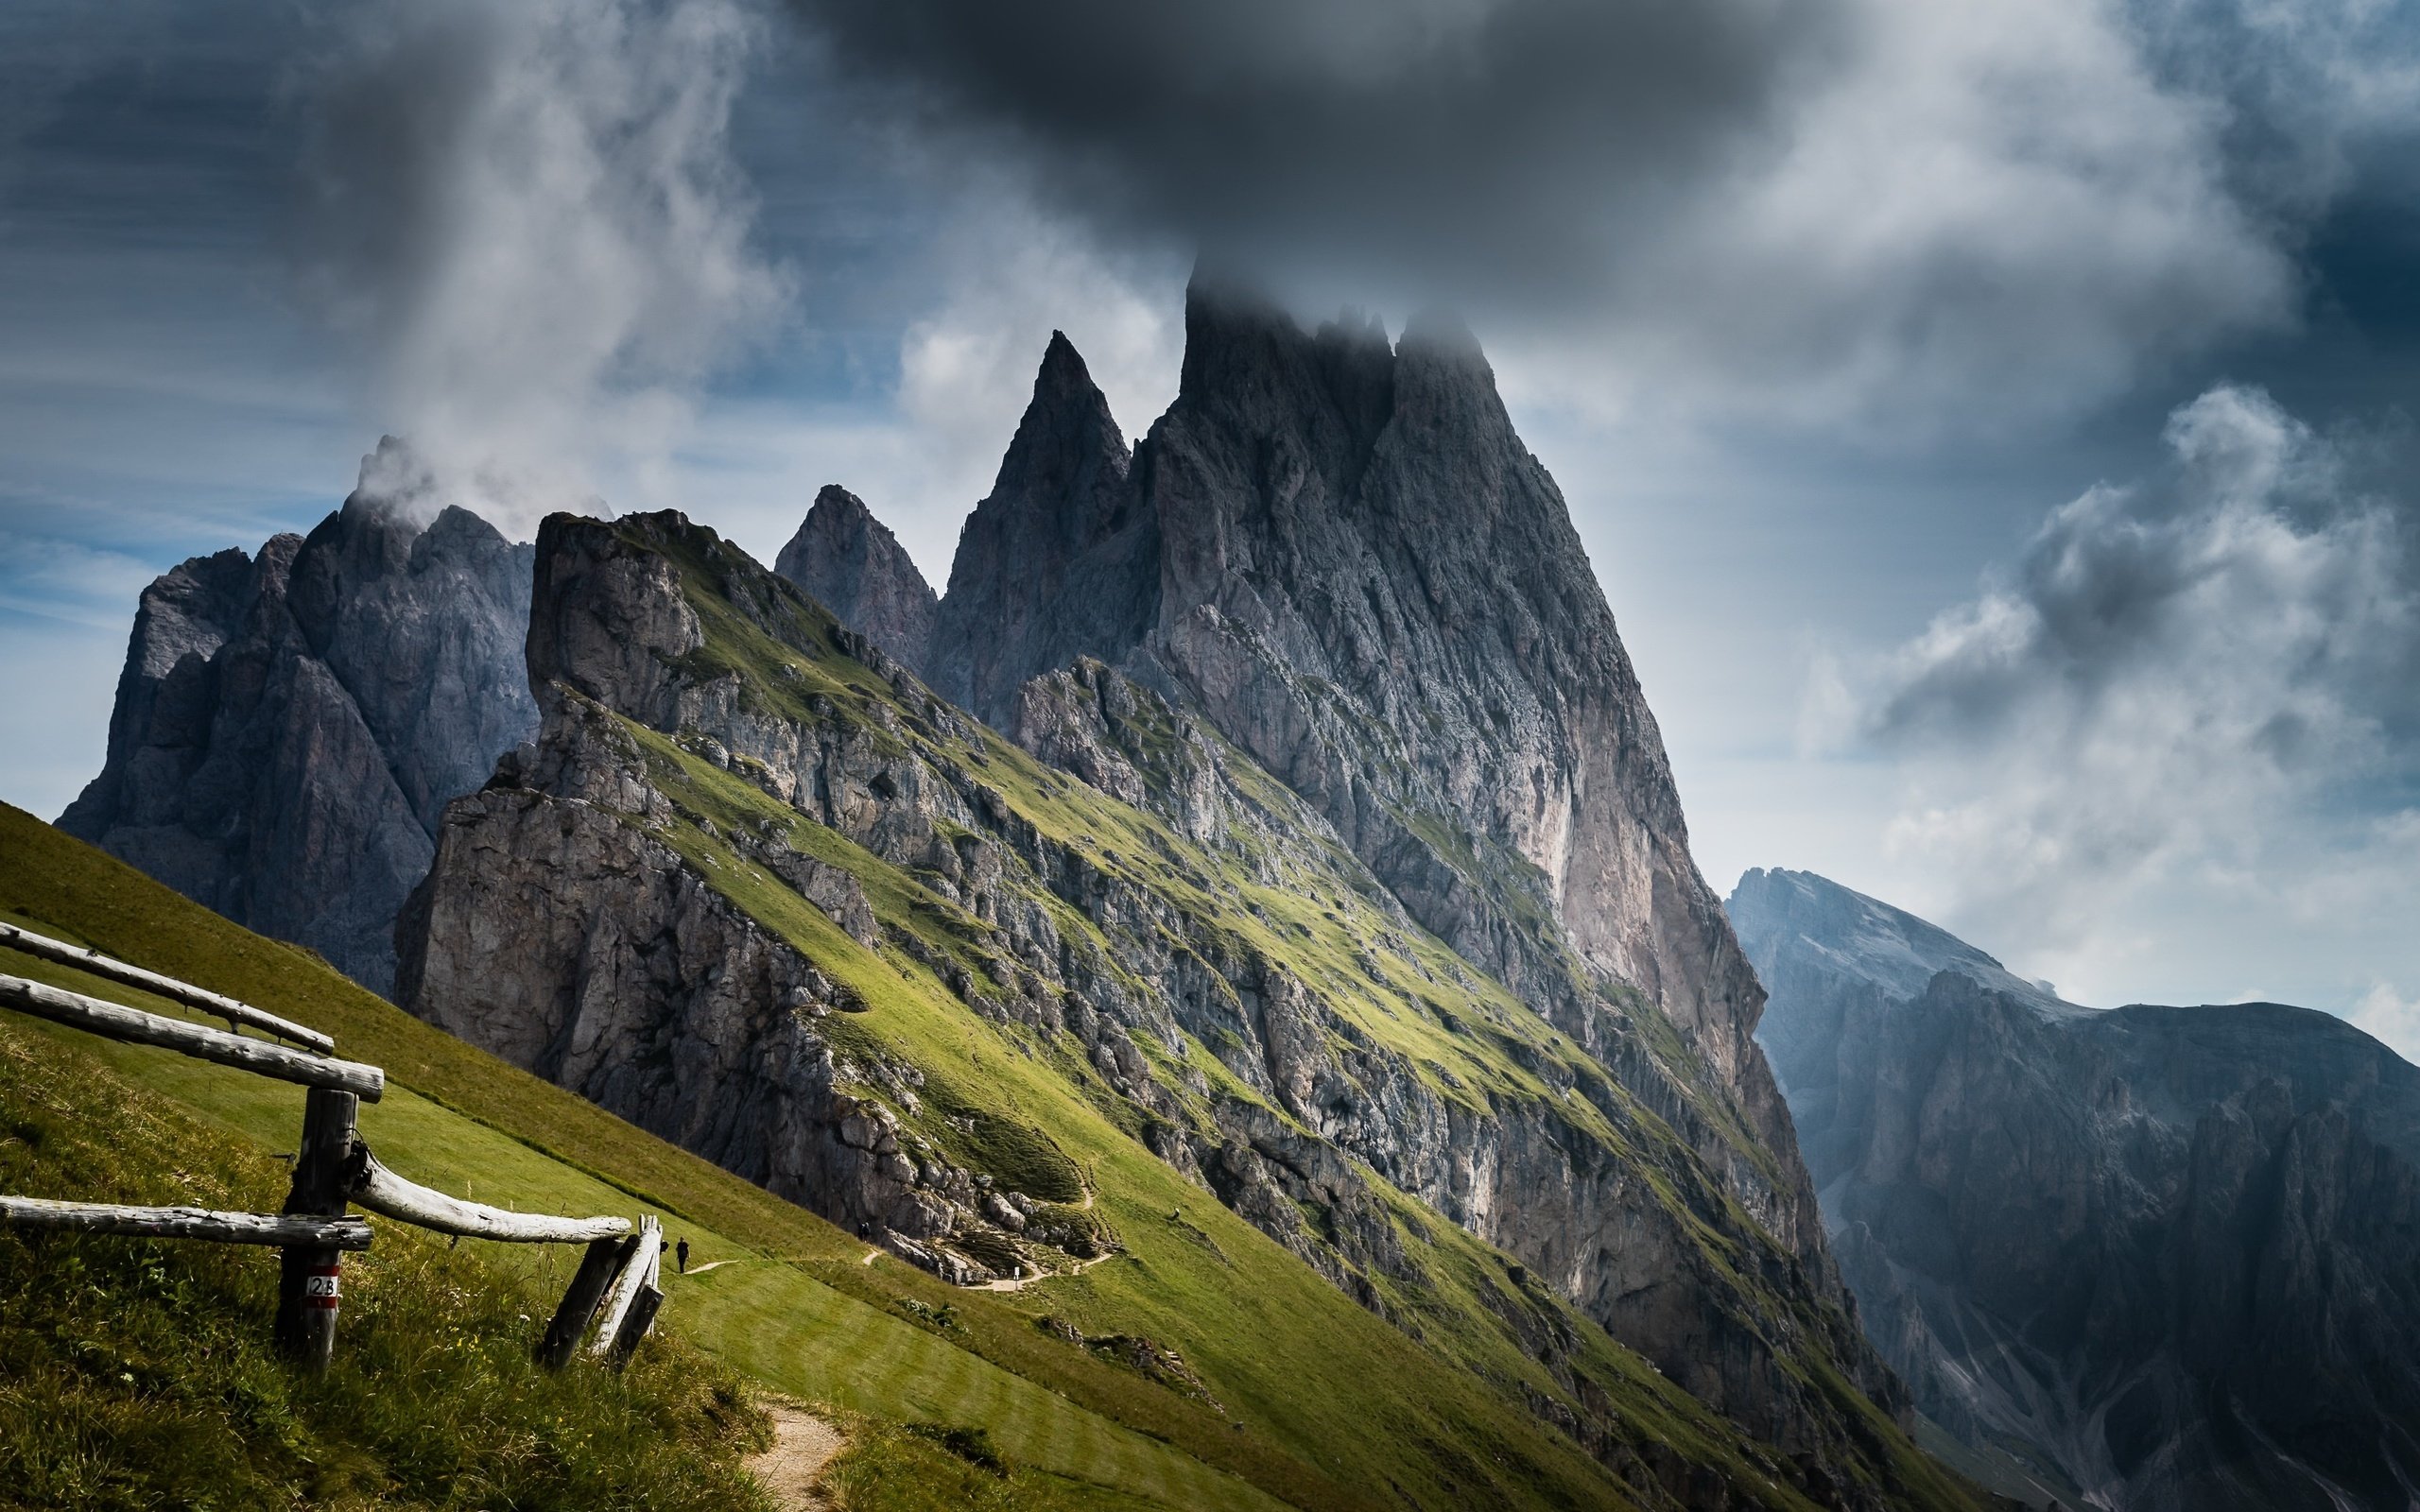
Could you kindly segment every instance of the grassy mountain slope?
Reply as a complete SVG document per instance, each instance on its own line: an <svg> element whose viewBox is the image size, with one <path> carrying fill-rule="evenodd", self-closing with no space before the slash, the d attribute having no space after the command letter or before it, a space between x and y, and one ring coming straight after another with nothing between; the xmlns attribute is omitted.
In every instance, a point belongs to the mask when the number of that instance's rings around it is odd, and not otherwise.
<svg viewBox="0 0 2420 1512"><path fill-rule="evenodd" d="M447 869L562 831L618 825L645 871L683 870L870 1011L816 1016L810 1034L832 1046L848 1093L894 1109L903 1141L1033 1194L1087 1193L1125 1252L1108 1263L1045 1282L1021 1302L1095 1333L1142 1334L1180 1349L1223 1412L1317 1478L1410 1504L1547 1505L1702 1499L1718 1483L1743 1504L1805 1505L1837 1475L1897 1505L1968 1505L1971 1496L1842 1380L1823 1341L1847 1332L1844 1318L1807 1315L1774 1284L1795 1265L1666 1123L1535 1013L1411 923L1289 793L1229 747L1218 753L1227 790L1203 800L1252 811L1207 844L1150 805L1115 800L941 703L801 594L678 515L548 524L603 597L564 602L562 632L615 648L589 691L558 683L529 782L457 806L431 886L474 880ZM1274 963L1320 1000L1336 1065L1388 1074L1474 1118L1519 1108L1566 1148L1644 1188L1638 1206L1689 1236L1686 1263L1722 1303L1796 1341L1777 1361L1797 1389L1833 1403L1847 1440L1817 1475L1748 1440L1515 1263L1354 1160L1327 1194L1291 1197L1300 1223L1245 1223L1153 1151L1228 1143L1239 1109L1283 1146L1324 1148L1302 1115L1258 1090L1246 1047L1147 1007L1128 1020L1146 1068L1104 1066L1100 1048L1014 1006L1063 994L1002 921L1045 918L1094 992L1150 997L1148 972L1229 992L1237 961ZM854 931L779 875L796 856L849 874L880 928ZM802 812L846 781L878 796L865 843ZM561 906L609 919L620 897L611 877ZM1189 756L1171 724L1152 782L1183 782ZM543 890L544 869L486 873L499 899ZM668 654L639 640L686 614L698 628ZM1041 1246L1012 1246L1019 1263L1063 1264ZM1222 1415L1194 1400L1171 1416L1217 1424ZM616 933L647 938L659 922L623 919ZM1373 1080L1348 1095L1392 1095Z"/></svg>
<svg viewBox="0 0 2420 1512"><path fill-rule="evenodd" d="M274 1251L0 1228L0 1505L78 1509L504 1505L533 1509L656 1508L772 1512L738 1463L763 1434L735 1371L665 1337L650 1341L622 1375L583 1368L550 1374L530 1361L531 1320L552 1304L547 1291L476 1246L455 1252L435 1235L383 1225L373 1250L347 1260L340 1362L322 1379L301 1378L273 1357L268 1329L278 1271ZM67 1032L37 1033L0 1023L0 1189L33 1195L272 1209L285 1185L286 1167L176 1098L112 1071Z"/></svg>
<svg viewBox="0 0 2420 1512"><path fill-rule="evenodd" d="M1168 1224L1155 1186L1145 1202L1103 1196L1133 1255L1012 1296L954 1291L887 1257L868 1266L864 1246L788 1204L437 1031L345 982L303 953L247 933L16 810L0 811L0 912L30 925L233 993L336 1034L345 1054L387 1066L394 1090L364 1112L363 1131L386 1161L417 1179L490 1200L559 1211L631 1211L635 1197L693 1241L696 1263L738 1261L674 1285L666 1326L768 1384L901 1421L934 1419L984 1429L1011 1458L1135 1504L1204 1507L1374 1505L1356 1486L1385 1486L1395 1442L1485 1446L1546 1493L1535 1504L1621 1505L1626 1499L1576 1452L1477 1381L1455 1382L1411 1346L1191 1188L1173 1196L1185 1221ZM80 1052L265 1151L287 1148L299 1121L300 1091L159 1053L8 1019L12 1034L77 1040ZM1032 1326L1043 1312L1076 1320L1089 1333L1163 1330L1244 1428ZM1764 1479L1726 1426L1599 1336L1593 1347L1634 1377L1639 1430L1730 1469L1746 1486ZM1345 1418L1370 1404L1349 1377L1380 1385L1406 1372L1427 1379L1447 1408L1428 1422ZM1218 1301L1261 1290L1268 1309L1222 1332L1182 1289L1208 1275ZM160 1010L167 1005L17 956L7 970ZM1478 1286L1493 1265L1431 1220L1450 1267ZM497 1248L489 1263L565 1271L570 1255ZM1327 1466L1289 1448L1305 1441L1338 1452ZM1311 1432L1288 1432L1284 1415L1303 1412ZM1220 1331L1236 1339L1232 1352L1205 1345ZM1318 1400L1340 1382L1342 1404ZM1769 1504L1802 1504L1776 1489Z"/></svg>
<svg viewBox="0 0 2420 1512"><path fill-rule="evenodd" d="M401 1013L297 949L250 934L16 809L0 806L0 916L230 993L336 1035L343 1055L384 1065L390 1078L386 1098L362 1109L361 1129L383 1161L417 1181L519 1208L573 1212L654 1211L693 1244L693 1265L739 1261L673 1285L663 1315L669 1333L696 1340L769 1386L905 1422L931 1419L986 1429L1002 1451L1024 1464L1117 1492L1129 1504L1207 1507L1279 1505L1248 1483L1163 1441L1176 1435L1132 1389L1134 1377L1047 1338L1007 1307L986 1307L888 1258L869 1268L864 1246L802 1211ZM261 1153L290 1149L301 1120L302 1091L163 1052L105 1041L0 1012L11 1034L56 1040ZM174 1005L3 951L0 970L164 1013ZM559 1285L578 1258L569 1248L467 1246L499 1267L536 1266ZM1267 1452L1226 1429L1202 1446L1246 1466ZM955 1301L961 1321L938 1329L915 1317L908 1303L938 1311ZM1078 1404L1084 1398L1122 1407L1123 1423ZM282 1181L249 1194L249 1203L274 1208ZM408 1229L373 1218L381 1242Z"/></svg>

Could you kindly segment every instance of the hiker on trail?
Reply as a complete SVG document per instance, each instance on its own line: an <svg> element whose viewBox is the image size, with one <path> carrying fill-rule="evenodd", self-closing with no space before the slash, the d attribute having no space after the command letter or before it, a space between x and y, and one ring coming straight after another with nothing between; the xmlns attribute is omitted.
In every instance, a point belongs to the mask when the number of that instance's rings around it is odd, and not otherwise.
<svg viewBox="0 0 2420 1512"><path fill-rule="evenodd" d="M677 1247L677 1258L679 1273L686 1275L690 1249L689 1242L683 1237L679 1240Z"/></svg>

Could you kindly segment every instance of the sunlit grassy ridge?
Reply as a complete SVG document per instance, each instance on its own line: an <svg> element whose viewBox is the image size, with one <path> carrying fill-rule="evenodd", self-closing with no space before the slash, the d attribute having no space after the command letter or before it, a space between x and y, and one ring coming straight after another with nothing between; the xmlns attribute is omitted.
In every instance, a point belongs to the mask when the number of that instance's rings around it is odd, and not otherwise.
<svg viewBox="0 0 2420 1512"><path fill-rule="evenodd" d="M1806 1507L1778 1463L1498 1253L1367 1173L1410 1261L1405 1275L1364 1277L1396 1323L1369 1312L1146 1151L1136 1106L1113 1092L1073 1043L974 1013L935 967L959 970L978 996L1009 980L990 925L937 891L937 879L890 866L665 734L618 723L679 813L654 832L728 900L856 992L872 1011L820 1020L843 1056L901 1057L925 1074L925 1110L908 1122L954 1159L1041 1194L1072 1199L1124 1246L1120 1257L1011 1296L954 1291L802 1211L359 991L303 952L252 936L14 810L0 814L0 913L250 1000L337 1035L341 1053L386 1066L396 1089L362 1121L383 1161L415 1178L491 1201L564 1211L659 1211L713 1271L673 1282L666 1328L783 1392L869 1415L869 1449L848 1464L851 1504L874 1507L932 1452L974 1464L917 1422L980 1431L1012 1473L976 1484L999 1505L1324 1508L1673 1504L1643 1476L1625 1486L1595 1458L1685 1462L1731 1486L1743 1504ZM720 546L705 536L677 557L710 636L692 673L739 679L748 697L787 717L856 721L870 740L974 776L990 804L1107 875L1150 890L1188 922L1168 948L1262 955L1317 991L1350 1033L1405 1057L1440 1097L1479 1108L1502 1099L1537 1103L1638 1171L1697 1225L1714 1264L1746 1260L1703 1214L1730 1201L1671 1131L1513 997L1385 907L1349 855L1326 840L1270 853L1198 847L1151 814L1105 799L978 727L909 696L858 660L826 615L786 593L751 610L787 616L777 640L723 597ZM290 1149L301 1092L176 1057L47 1030L263 1150ZM748 858L732 837L772 836L854 874L890 935L871 950ZM1209 1095L1250 1102L1290 1124L1219 1057L1235 1046L1137 1039L1188 1119L1207 1119ZM1180 1349L1217 1408L1034 1327L1046 1313L1096 1335L1140 1334ZM1871 1420L1871 1454L1892 1462L1910 1504L1968 1504L1822 1362L1784 1363ZM1110 942L1087 916L1024 873L1014 877L1077 948L1115 972ZM510 1249L490 1260L559 1287L573 1256ZM1229 751L1251 800L1282 814L1293 796ZM0 954L1 969L129 1001L142 998ZM1599 1427L1578 1436L1550 1423L1578 1404ZM1523 1343L1554 1339L1557 1371Z"/></svg>
<svg viewBox="0 0 2420 1512"><path fill-rule="evenodd" d="M863 1246L815 1218L359 991L301 951L250 935L16 810L0 811L0 911L18 920L230 992L337 1034L343 1053L387 1065L394 1080L385 1100L363 1108L362 1129L384 1160L418 1180L516 1207L577 1212L654 1210L695 1246L694 1263L738 1262L674 1283L665 1325L744 1373L799 1397L840 1403L893 1423L934 1421L984 1428L1001 1453L1098 1497L1155 1506L1384 1505L1404 1456L1466 1455L1469 1474L1527 1477L1500 1504L1622 1505L1625 1496L1503 1392L1521 1378L1552 1384L1496 1332L1441 1295L1427 1325L1467 1327L1485 1383L1461 1379L1139 1151L1094 1173L1101 1209L1135 1254L1012 1297L957 1292L890 1260L865 1266ZM290 1148L302 1107L299 1090L161 1053L8 1018L12 1033L63 1040L262 1152ZM1617 1371L1636 1378L1638 1433L1761 1480L1735 1432L1585 1325L1554 1308ZM1044 1311L1077 1320L1089 1333L1141 1332L1177 1344L1244 1428L1041 1332L1031 1322ZM0 968L162 1011L172 1005L26 958L0 954ZM1422 1224L1472 1277L1501 1271L1502 1260L1432 1217ZM550 1291L569 1273L569 1252L492 1248L489 1264L538 1268ZM1368 1415L1369 1393L1398 1391L1406 1379L1433 1387L1443 1404ZM1333 1452L1323 1467L1288 1450L1291 1435ZM1004 1045L976 1067L1004 1068L1025 1057ZM953 1317L946 1328L918 1319L908 1304ZM1133 1148L1094 1113L1097 1136ZM1136 1192L1122 1179L1129 1164L1147 1179Z"/></svg>
<svg viewBox="0 0 2420 1512"><path fill-rule="evenodd" d="M1095 1169L1101 1211L1134 1254L1012 1297L958 1292L890 1259L866 1266L864 1246L817 1219L359 991L302 952L244 932L16 810L0 811L0 913L35 928L148 963L336 1033L343 1054L386 1064L394 1079L385 1099L362 1109L362 1131L384 1160L415 1179L514 1207L575 1212L656 1211L695 1246L693 1263L738 1262L674 1283L665 1326L752 1377L804 1399L837 1402L893 1423L934 1421L985 1428L1003 1455L1111 1497L1153 1505L1354 1507L1387 1504L1389 1480L1410 1486L1398 1459L1434 1447L1489 1446L1471 1494L1491 1504L1621 1506L1630 1500L1574 1448L1478 1382L1461 1380L1095 1118L1102 1136L1132 1150L1115 1163L1149 1177L1139 1194ZM60 1040L263 1151L291 1148L301 1091L173 1056L0 1015L16 1032ZM1033 1328L1042 1312L1076 1319L1089 1333L1143 1332L1179 1345L1244 1427ZM0 968L164 1012L173 1005L3 952ZM491 1265L536 1267L558 1287L577 1257L542 1248L490 1249ZM1435 1388L1443 1406L1366 1416L1370 1394L1398 1391L1405 1377ZM1737 1456L1736 1434L1668 1384L1671 1411ZM1328 1449L1323 1466L1288 1451L1288 1436ZM1228 1379L1237 1362L1261 1387L1245 1393ZM945 1328L921 1321L910 1305L953 1317Z"/></svg>
<svg viewBox="0 0 2420 1512"><path fill-rule="evenodd" d="M341 1350L326 1378L302 1378L272 1356L268 1327L279 1268L273 1249L0 1229L0 1505L34 1508L268 1508L306 1505L771 1511L738 1460L764 1434L734 1371L665 1336L650 1340L625 1372L539 1369L528 1349L552 1299L523 1272L416 1231L382 1226L373 1250L346 1262ZM32 1195L275 1210L288 1173L266 1152L158 1091L114 1074L65 1034L35 1034L0 1024L0 1189Z"/></svg>
<svg viewBox="0 0 2420 1512"><path fill-rule="evenodd" d="M1135 1377L1040 1334L1005 1298L970 1297L890 1259L868 1267L864 1246L809 1213L425 1024L339 977L306 952L250 934L21 811L0 804L0 917L222 990L336 1035L342 1055L384 1065L391 1077L385 1098L361 1109L361 1129L383 1161L417 1181L533 1211L664 1213L668 1232L693 1241L693 1264L735 1261L702 1276L674 1279L663 1326L756 1380L804 1400L834 1402L901 1424L927 1420L984 1427L1013 1460L1132 1505L1209 1508L1367 1506L1371 1503L1205 1415L1172 1412L1169 1393L1134 1390ZM256 1152L290 1151L301 1119L301 1090L150 1049L110 1042L0 1011L0 1030L64 1041ZM174 1005L3 951L0 970L164 1013ZM556 1246L486 1246L464 1241L495 1267L533 1267L557 1291L579 1257ZM957 1303L956 1326L942 1331L915 1319L909 1302L935 1312ZM382 1244L396 1226L372 1219ZM255 1196L273 1208L282 1185Z"/></svg>
<svg viewBox="0 0 2420 1512"><path fill-rule="evenodd" d="M904 1060L1008 1124L1044 1129L1090 1173L1131 1260L1051 1286L1088 1332L1140 1332L1179 1344L1242 1418L1260 1411L1305 1459L1379 1476L1414 1500L1486 1492L1507 1505L1561 1498L1570 1440L1542 1429L1529 1403L1569 1413L1574 1395L1613 1405L1614 1438L1677 1449L1781 1503L1795 1495L1771 1478L1761 1453L1544 1287L1474 1289L1463 1278L1518 1267L1361 1169L1363 1180L1386 1196L1414 1263L1408 1276L1366 1278L1405 1316L1432 1318L1404 1366L1406 1334L1352 1306L1127 1137L1144 1115L1102 1082L1074 1040L970 1012L966 1004L1018 971L990 925L940 894L941 880L888 865L774 797L771 774L724 770L693 741L619 721L677 816L656 829L714 888L852 988L874 1012L822 1021L840 1044ZM910 679L868 665L854 636L709 533L656 520L617 526L626 543L672 559L707 638L687 671L735 684L742 712L837 730L888 754L916 756L995 825L1025 826L1059 856L1136 889L1182 924L1141 922L1167 954L1270 961L1312 988L1350 1034L1398 1057L1441 1098L1478 1112L1526 1102L1647 1179L1748 1304L1786 1309L1754 1277L1784 1256L1669 1127L1527 1005L1376 899L1378 885L1286 789L1221 742L1229 780L1302 844L1263 845L1243 826L1223 849L1196 843L1153 812L1110 799L936 701ZM761 840L776 840L853 872L891 934L869 948L748 858ZM1781 1362L1856 1423L1881 1425L1865 1450L1918 1499L1958 1505L1962 1495L1821 1360ZM1163 1044L1133 1035L1199 1131L1214 1132L1203 1087L1301 1128L1196 1039ZM1064 938L1114 974L1115 953L1098 926L1034 873L1012 844L1001 857L1002 883L1047 910ZM947 1120L931 1108L899 1110L911 1130L956 1155ZM1659 1053L1689 1065L1677 1034L1652 1006L1634 998L1619 1006L1660 1028ZM1339 1452L1371 1433L1420 1452L1407 1464ZM1288 1346L1306 1327L1353 1345L1298 1360ZM1430 1362L1445 1362L1493 1389L1474 1395L1433 1381ZM1543 1334L1560 1341L1560 1375L1520 1346ZM954 992L928 962L945 961L976 984ZM1380 1386L1367 1373L1377 1359L1398 1373ZM1161 1244L1171 1227L1207 1241Z"/></svg>

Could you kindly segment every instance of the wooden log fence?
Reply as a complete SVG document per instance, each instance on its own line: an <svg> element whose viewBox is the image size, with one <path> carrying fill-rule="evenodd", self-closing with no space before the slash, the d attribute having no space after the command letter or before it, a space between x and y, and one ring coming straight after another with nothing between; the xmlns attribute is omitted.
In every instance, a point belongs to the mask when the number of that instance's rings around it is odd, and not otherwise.
<svg viewBox="0 0 2420 1512"><path fill-rule="evenodd" d="M617 1239L598 1239L588 1245L581 1263L547 1328L538 1350L539 1361L548 1368L561 1369L568 1364L586 1332L608 1288L638 1246L635 1235Z"/></svg>
<svg viewBox="0 0 2420 1512"><path fill-rule="evenodd" d="M239 1001L127 963L83 947L57 940L0 920L0 946L163 996L228 1021L231 1026L244 1023L323 1054L333 1054L335 1040L329 1036Z"/></svg>
<svg viewBox="0 0 2420 1512"><path fill-rule="evenodd" d="M365 1220L351 1216L334 1218L215 1211L192 1207L147 1207L66 1201L0 1194L0 1223L106 1235L196 1239L225 1243L270 1246L310 1245L349 1251L366 1250L371 1246L371 1228Z"/></svg>
<svg viewBox="0 0 2420 1512"><path fill-rule="evenodd" d="M380 1164L355 1133L349 1190L352 1202L384 1216L449 1234L516 1243L588 1243L630 1234L631 1220L618 1216L571 1218L519 1212L459 1199L399 1177Z"/></svg>
<svg viewBox="0 0 2420 1512"><path fill-rule="evenodd" d="M297 1050L121 1005L13 976L0 975L0 1005L113 1039L173 1050L185 1055L304 1086L347 1091L365 1101L377 1101L384 1091L384 1073L379 1068Z"/></svg>
<svg viewBox="0 0 2420 1512"><path fill-rule="evenodd" d="M280 1289L274 1329L281 1349L314 1373L324 1371L332 1360L340 1301L340 1251L324 1246L304 1244L286 1246L282 1252ZM323 1087L308 1089L301 1143L285 1213L339 1217L348 1211L349 1168L358 1100L354 1093Z"/></svg>
<svg viewBox="0 0 2420 1512"><path fill-rule="evenodd" d="M335 1058L333 1039L242 1003L0 921L0 945L74 967L292 1040L309 1049L291 1049L11 976L0 975L0 1005L123 1041L151 1045L305 1087L304 1121L289 1194L281 1213L225 1212L189 1207L142 1207L0 1195L0 1224L98 1234L279 1246L283 1254L274 1332L281 1349L314 1373L331 1363L340 1305L340 1256L371 1247L371 1225L348 1211L354 1204L390 1219L444 1233L510 1243L579 1243L586 1246L581 1264L538 1347L538 1358L552 1369L566 1366L603 1310L590 1355L618 1369L649 1330L661 1302L661 1226L649 1215L633 1235L630 1219L525 1213L459 1199L396 1176L377 1160L355 1128L359 1103L378 1101L386 1085L381 1068Z"/></svg>
<svg viewBox="0 0 2420 1512"><path fill-rule="evenodd" d="M658 1283L663 1247L659 1222L650 1214L640 1222L635 1248L626 1258L604 1302L602 1316L589 1352L600 1361L617 1366L625 1363L649 1326L663 1297Z"/></svg>

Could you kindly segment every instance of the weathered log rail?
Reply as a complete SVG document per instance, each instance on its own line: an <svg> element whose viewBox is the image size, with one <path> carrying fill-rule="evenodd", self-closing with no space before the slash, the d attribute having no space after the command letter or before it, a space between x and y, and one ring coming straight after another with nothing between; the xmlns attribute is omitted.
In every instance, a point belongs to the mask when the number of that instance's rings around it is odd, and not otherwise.
<svg viewBox="0 0 2420 1512"><path fill-rule="evenodd" d="M654 1216L644 1218L634 1235L630 1219L526 1213L460 1199L398 1177L376 1160L355 1127L358 1105L383 1096L386 1074L378 1067L335 1058L332 1038L218 994L0 921L0 946L69 966L308 1046L288 1048L9 975L0 975L0 1006L124 1041L149 1045L306 1087L303 1131L285 1211L277 1214L218 1211L192 1207L138 1207L0 1194L0 1225L102 1234L275 1246L283 1252L274 1332L281 1349L309 1370L324 1370L332 1359L340 1297L340 1257L371 1247L372 1226L348 1211L354 1204L389 1219L453 1235L510 1243L579 1243L587 1246L581 1264L538 1347L539 1359L554 1369L568 1364L603 1307L591 1355L618 1369L648 1331L661 1302L661 1230Z"/></svg>
<svg viewBox="0 0 2420 1512"><path fill-rule="evenodd" d="M13 976L0 975L0 1005L124 1041L151 1045L299 1085L342 1091L374 1103L384 1092L384 1073L380 1068L302 1051L122 1005Z"/></svg>
<svg viewBox="0 0 2420 1512"><path fill-rule="evenodd" d="M377 1161L356 1133L353 1149L354 1168L350 1188L351 1201L373 1212L440 1232L512 1243L585 1243L630 1234L631 1220L618 1216L574 1218L518 1212L456 1198L399 1177Z"/></svg>
<svg viewBox="0 0 2420 1512"><path fill-rule="evenodd" d="M119 960L92 950L55 939L0 920L0 946L163 996L237 1024L247 1024L322 1054L333 1054L335 1040L329 1036L239 1001Z"/></svg>
<svg viewBox="0 0 2420 1512"><path fill-rule="evenodd" d="M313 1245L351 1251L368 1250L372 1236L367 1220L214 1211L186 1206L147 1207L66 1201L0 1194L0 1223L108 1235L199 1239L225 1243L274 1246Z"/></svg>

